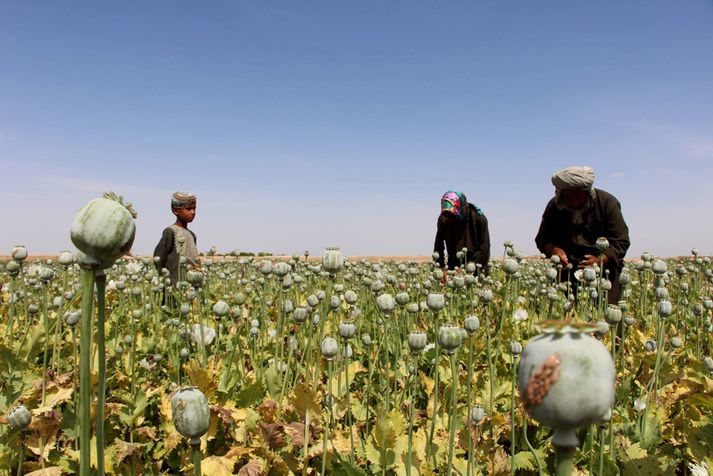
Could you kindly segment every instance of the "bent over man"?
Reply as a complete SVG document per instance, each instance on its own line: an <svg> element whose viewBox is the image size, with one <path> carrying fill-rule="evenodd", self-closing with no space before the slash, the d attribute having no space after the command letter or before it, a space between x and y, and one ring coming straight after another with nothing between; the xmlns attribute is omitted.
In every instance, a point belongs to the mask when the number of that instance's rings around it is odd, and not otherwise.
<svg viewBox="0 0 713 476"><path fill-rule="evenodd" d="M619 201L612 195L605 191L593 187L595 177L593 168L588 167L571 166L557 171L552 177L552 182L555 187L555 195L548 203L543 214L539 230L535 239L538 249L548 257L555 255L559 257L567 278L575 285L573 274L576 269L592 266L600 262L600 253L596 246L597 239L601 237L608 239L609 246L603 253L603 268L609 271L609 279L612 285L608 295L608 303L613 304L618 303L620 291L619 275L624 262L624 257L630 245L629 231L622 215Z"/></svg>

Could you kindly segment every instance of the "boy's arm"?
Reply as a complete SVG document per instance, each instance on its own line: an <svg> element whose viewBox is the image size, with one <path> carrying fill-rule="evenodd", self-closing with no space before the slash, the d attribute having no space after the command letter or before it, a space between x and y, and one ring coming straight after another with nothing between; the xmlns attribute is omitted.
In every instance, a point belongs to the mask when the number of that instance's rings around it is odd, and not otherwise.
<svg viewBox="0 0 713 476"><path fill-rule="evenodd" d="M164 230L162 236L154 251L153 257L159 257L159 262L155 264L159 272L167 266L167 259L173 247L173 232L170 227L165 229Z"/></svg>

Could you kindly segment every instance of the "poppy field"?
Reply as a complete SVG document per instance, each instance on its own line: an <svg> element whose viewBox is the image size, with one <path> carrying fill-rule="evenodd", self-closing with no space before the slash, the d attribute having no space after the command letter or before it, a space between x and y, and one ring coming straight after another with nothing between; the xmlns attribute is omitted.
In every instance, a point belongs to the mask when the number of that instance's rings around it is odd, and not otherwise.
<svg viewBox="0 0 713 476"><path fill-rule="evenodd" d="M184 270L176 286L154 267L152 258L119 259L96 279L96 299L83 309L83 270L69 251L44 261L27 260L27 250L19 245L1 269L2 303L0 310L0 471L4 474L80 474L82 431L90 433L89 474L189 474L228 475L401 474L702 474L713 462L713 369L711 328L713 265L694 250L690 257L662 260L646 255L627 263L622 275L622 300L616 305L604 305L608 282L595 268L581 274L576 301L555 259L522 258L510 242L505 244L503 259L493 261L488 277L469 264L445 274L432 262L348 260L336 248L315 259L305 254L260 259L210 253L203 256L200 269ZM562 343L573 338L578 377L591 375L569 388L567 352ZM530 366L536 344L554 335L543 361ZM88 385L80 386L81 359L88 360ZM611 365L615 386L597 367ZM82 404L91 417L86 429L81 427ZM560 450L566 438L576 440L569 452ZM95 325L82 327L88 314ZM586 386L588 400L577 393Z"/></svg>

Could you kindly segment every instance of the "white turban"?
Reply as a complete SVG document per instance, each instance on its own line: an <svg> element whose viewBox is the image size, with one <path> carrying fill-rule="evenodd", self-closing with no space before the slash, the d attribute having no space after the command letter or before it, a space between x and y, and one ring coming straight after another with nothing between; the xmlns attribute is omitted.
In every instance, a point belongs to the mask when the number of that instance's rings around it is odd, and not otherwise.
<svg viewBox="0 0 713 476"><path fill-rule="evenodd" d="M587 190L592 188L595 177L594 171L592 168L585 166L572 166L556 171L552 178L552 183L558 190L567 189L582 189Z"/></svg>

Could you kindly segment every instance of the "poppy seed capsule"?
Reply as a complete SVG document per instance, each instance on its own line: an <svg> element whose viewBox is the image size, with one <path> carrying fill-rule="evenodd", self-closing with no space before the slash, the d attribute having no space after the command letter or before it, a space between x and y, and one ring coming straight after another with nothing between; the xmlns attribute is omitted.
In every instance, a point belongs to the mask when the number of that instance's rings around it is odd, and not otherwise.
<svg viewBox="0 0 713 476"><path fill-rule="evenodd" d="M709 357L705 357L703 360L704 365L709 371L713 371L713 358Z"/></svg>
<svg viewBox="0 0 713 476"><path fill-rule="evenodd" d="M462 343L463 337L460 328L452 325L444 325L439 328L438 335L438 342L449 354L453 354Z"/></svg>
<svg viewBox="0 0 713 476"><path fill-rule="evenodd" d="M650 339L645 342L645 346L646 350L650 352L654 352L656 350L657 346L656 340Z"/></svg>
<svg viewBox="0 0 713 476"><path fill-rule="evenodd" d="M671 302L666 300L663 300L658 302L657 309L658 313L660 317L664 318L669 316L673 313L673 308Z"/></svg>
<svg viewBox="0 0 713 476"><path fill-rule="evenodd" d="M516 357L517 356L522 352L522 346L518 341L514 340L513 339L510 343L509 348L511 354Z"/></svg>
<svg viewBox="0 0 713 476"><path fill-rule="evenodd" d="M597 273L595 269L592 267L588 267L584 269L582 273L582 277L585 282L591 283L595 281L597 277Z"/></svg>
<svg viewBox="0 0 713 476"><path fill-rule="evenodd" d="M668 289L664 287L657 287L655 291L655 296L657 300L665 300L669 299L670 295Z"/></svg>
<svg viewBox="0 0 713 476"><path fill-rule="evenodd" d="M325 337L322 341L321 345L321 349L322 355L326 358L330 360L336 356L338 352L338 343L334 338L330 337Z"/></svg>
<svg viewBox="0 0 713 476"><path fill-rule="evenodd" d="M473 315L467 317L464 322L464 327L467 332L471 334L475 333L478 330L479 326L479 319L477 316Z"/></svg>
<svg viewBox="0 0 713 476"><path fill-rule="evenodd" d="M306 320L308 316L308 312L307 308L303 306L299 306L294 310L293 315L293 319L294 319L296 323L300 324Z"/></svg>
<svg viewBox="0 0 713 476"><path fill-rule="evenodd" d="M178 390L173 396L171 400L172 418L177 431L185 437L189 438L192 445L199 444L200 437L206 433L209 427L210 419L210 410L205 395L196 388L191 387Z"/></svg>
<svg viewBox="0 0 713 476"><path fill-rule="evenodd" d="M445 298L443 294L430 293L427 297L427 305L429 309L433 312L439 312L444 308L445 304Z"/></svg>
<svg viewBox="0 0 713 476"><path fill-rule="evenodd" d="M356 293L351 290L349 290L344 293L344 299L346 303L352 305L356 303L358 298Z"/></svg>
<svg viewBox="0 0 713 476"><path fill-rule="evenodd" d="M598 251L602 252L608 249L609 245L608 239L604 237L600 237L596 239L595 245Z"/></svg>
<svg viewBox="0 0 713 476"><path fill-rule="evenodd" d="M372 340L369 334L367 333L365 333L361 335L361 339L362 343L365 347L369 347L371 345L372 341Z"/></svg>
<svg viewBox="0 0 713 476"><path fill-rule="evenodd" d="M337 247L328 247L325 252L322 262L322 268L326 271L330 273L334 274L343 269L344 265L344 258L339 248Z"/></svg>
<svg viewBox="0 0 713 476"><path fill-rule="evenodd" d="M484 408L480 405L475 405L471 410L470 415L471 421L475 424L479 424L485 417L485 413Z"/></svg>
<svg viewBox="0 0 713 476"><path fill-rule="evenodd" d="M682 347L683 343L681 339L678 337L672 337L670 340L670 344L672 348L677 349L681 347Z"/></svg>
<svg viewBox="0 0 713 476"><path fill-rule="evenodd" d="M230 310L230 306L224 301L220 300L215 303L212 309L213 314L217 317L223 317L223 316L227 315Z"/></svg>
<svg viewBox="0 0 713 476"><path fill-rule="evenodd" d="M519 367L519 383L520 393L528 413L536 420L545 425L562 430L573 429L602 421L602 418L613 403L616 371L610 352L602 343L588 334L592 329L591 325L576 325L557 321L556 325L543 328L543 333L532 339L523 351Z"/></svg>
<svg viewBox="0 0 713 476"><path fill-rule="evenodd" d="M397 294L396 293L395 299L396 303L400 306L404 306L405 305L409 302L410 298L409 294L406 292L402 292Z"/></svg>
<svg viewBox="0 0 713 476"><path fill-rule="evenodd" d="M514 274L518 271L519 267L519 263L514 259L509 258L504 261L502 268L505 273L509 275L513 275Z"/></svg>
<svg viewBox="0 0 713 476"><path fill-rule="evenodd" d="M65 323L71 327L75 326L79 321L82 314L78 311L74 311L72 312L68 312L64 314Z"/></svg>
<svg viewBox="0 0 713 476"><path fill-rule="evenodd" d="M68 251L64 251L59 254L58 259L59 264L66 267L74 263L74 256Z"/></svg>
<svg viewBox="0 0 713 476"><path fill-rule="evenodd" d="M29 425L31 421L31 414L28 410L24 405L19 405L11 408L7 413L6 418L8 423L14 428L20 430L25 430Z"/></svg>
<svg viewBox="0 0 713 476"><path fill-rule="evenodd" d="M356 331L356 327L354 323L347 321L342 321L339 325L339 335L344 339L350 339L355 336Z"/></svg>
<svg viewBox="0 0 713 476"><path fill-rule="evenodd" d="M260 263L259 267L259 271L264 275L268 275L272 273L273 269L273 265L272 261L268 260L265 260Z"/></svg>
<svg viewBox="0 0 713 476"><path fill-rule="evenodd" d="M92 200L79 210L75 216L70 231L70 236L74 245L89 258L93 258L97 262L93 264L103 269L111 267L116 259L120 258L130 250L134 240L136 230L134 221L135 213L130 207L123 204L120 199L112 194L106 194L101 198ZM85 260L85 264L93 260Z"/></svg>
<svg viewBox="0 0 713 476"><path fill-rule="evenodd" d="M26 247L23 245L15 245L11 252L11 256L14 261L18 262L22 262L27 258L28 254Z"/></svg>
<svg viewBox="0 0 713 476"><path fill-rule="evenodd" d="M615 324L621 321L622 317L622 312L620 308L614 305L609 305L606 310L604 314L605 319L607 323L611 324Z"/></svg>
<svg viewBox="0 0 713 476"><path fill-rule="evenodd" d="M395 306L395 301L393 297L389 294L382 294L377 297L376 302L377 300L377 306L381 312L385 313L389 313L394 310Z"/></svg>
<svg viewBox="0 0 713 476"><path fill-rule="evenodd" d="M667 265L664 261L660 260L655 260L652 264L652 268L651 268L654 273L658 275L662 275L667 272Z"/></svg>
<svg viewBox="0 0 713 476"><path fill-rule="evenodd" d="M273 273L279 277L283 277L288 274L291 270L291 266L288 263L281 261L275 264L273 269Z"/></svg>
<svg viewBox="0 0 713 476"><path fill-rule="evenodd" d="M418 354L422 352L425 347L427 343L427 337L425 333L417 331L413 331L407 335L407 341L410 349L413 354Z"/></svg>

